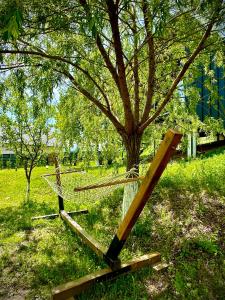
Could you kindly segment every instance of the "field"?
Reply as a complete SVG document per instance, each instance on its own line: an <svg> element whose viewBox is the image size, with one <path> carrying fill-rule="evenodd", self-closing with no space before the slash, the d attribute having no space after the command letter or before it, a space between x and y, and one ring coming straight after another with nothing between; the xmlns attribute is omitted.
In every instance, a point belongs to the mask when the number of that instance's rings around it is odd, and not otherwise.
<svg viewBox="0 0 225 300"><path fill-rule="evenodd" d="M165 172L151 199L145 208L121 255L122 260L126 260L132 257L156 251L160 251L164 260L170 264L166 271L155 273L151 269L146 268L131 274L120 276L117 280L97 285L80 295L79 299L129 300L140 299L224 299L225 291L225 149L203 156L190 162L183 160L172 162ZM24 205L25 183L24 170L0 170L0 299L20 300L25 299L50 299L51 288L57 285L80 277L105 266L60 219L31 221L31 217L50 213L57 212L57 197L40 175L54 170L50 168L38 167L34 171L31 189L31 202ZM85 203L66 202L66 210L88 207L89 211L88 215L79 216L79 222L103 244L108 245L114 233L120 218L122 195L122 191L118 190L111 198L107 198L102 201L94 201L90 200Z"/></svg>

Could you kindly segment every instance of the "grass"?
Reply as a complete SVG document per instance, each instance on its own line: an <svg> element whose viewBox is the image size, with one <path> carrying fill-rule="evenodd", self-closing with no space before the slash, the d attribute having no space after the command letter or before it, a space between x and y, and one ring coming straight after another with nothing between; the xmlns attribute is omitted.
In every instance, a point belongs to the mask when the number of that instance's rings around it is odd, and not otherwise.
<svg viewBox="0 0 225 300"><path fill-rule="evenodd" d="M170 164L163 176L151 199L145 208L121 255L122 261L150 252L159 251L164 259L170 263L168 270L160 273L153 273L150 268L145 268L134 273L121 276L116 280L96 285L78 297L81 299L100 299L104 300L119 299L224 299L225 291L225 150L188 162L184 160ZM106 266L89 248L82 244L80 240L60 219L31 221L32 216L47 214L57 211L57 200L55 195L40 175L47 172L45 168L39 167L34 170L31 191L31 201L28 205L23 202L26 185L23 170L0 170L0 299L11 299L15 296L22 296L18 299L50 299L51 288L57 285L80 277ZM102 243L108 245L114 233L120 218L122 191L118 189L112 197L97 202L87 201L89 211L88 215L79 216L79 222ZM80 207L78 203L66 202L66 209L73 210Z"/></svg>

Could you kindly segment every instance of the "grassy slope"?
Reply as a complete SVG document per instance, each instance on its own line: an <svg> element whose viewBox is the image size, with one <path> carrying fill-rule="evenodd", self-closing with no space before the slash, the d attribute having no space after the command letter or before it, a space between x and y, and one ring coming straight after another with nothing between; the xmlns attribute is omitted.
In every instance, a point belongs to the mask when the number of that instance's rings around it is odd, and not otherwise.
<svg viewBox="0 0 225 300"><path fill-rule="evenodd" d="M139 221L127 242L126 246L121 255L123 260L146 253L154 251L160 251L164 259L171 264L166 272L156 274L147 268L132 274L125 275L112 282L97 285L81 295L79 299L211 299L224 299L225 291L225 180L225 152L206 158L198 159L189 163L184 161L176 162L170 165L167 169L151 200L147 205ZM13 295L21 295L27 299L50 299L50 291L52 287L104 267L103 263L59 220L31 222L31 216L50 213L57 210L57 202L54 194L40 175L47 172L45 168L37 168L34 172L30 205L23 205L23 200L25 188L25 178L22 170L15 171L11 170L0 171L0 299L13 299ZM101 202L94 203L90 200L87 204L90 211L89 215L79 217L79 222L85 226L96 238L107 245L113 235L120 218L121 190L110 199L106 199ZM67 209L73 209L79 207L77 203L67 202Z"/></svg>

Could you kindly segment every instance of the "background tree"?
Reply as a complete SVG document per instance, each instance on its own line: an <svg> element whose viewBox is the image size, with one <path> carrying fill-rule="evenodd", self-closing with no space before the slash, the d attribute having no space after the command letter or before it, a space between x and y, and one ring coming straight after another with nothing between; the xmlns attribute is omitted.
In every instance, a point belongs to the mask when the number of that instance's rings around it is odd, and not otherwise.
<svg viewBox="0 0 225 300"><path fill-rule="evenodd" d="M214 51L221 51L222 38L218 31L223 32L224 4L222 0L208 1L187 0L171 1L167 0L163 1L144 0L140 1L111 0L94 2L83 0L73 2L67 1L26 1L5 1L1 6L2 46L0 52L4 57L3 69L38 67L49 71L53 74L59 74L66 80L61 89L65 91L65 85L69 85L91 102L113 125L123 141L127 154L127 170L139 163L141 141L146 128L154 123L174 98L176 89L187 73L189 75L199 62L197 59L199 54Z"/></svg>
<svg viewBox="0 0 225 300"><path fill-rule="evenodd" d="M90 101L72 89L68 89L59 99L58 107L56 118L56 126L59 130L59 137L60 143L63 149L67 145L68 149L72 149L75 143L78 147L78 159L83 161L86 166L88 166L90 162L94 160L100 164L106 165L112 162L118 161L122 162L122 144L119 137L111 123L94 105L90 105Z"/></svg>
<svg viewBox="0 0 225 300"><path fill-rule="evenodd" d="M2 141L7 148L13 150L17 158L24 168L27 182L26 201L29 201L30 197L30 187L32 171L41 159L45 151L46 154L50 133L51 135L51 126L49 122L51 114L51 104L43 100L38 94L34 95L31 90L26 90L26 77L23 71L19 70L10 75L4 83L0 100L0 125L2 132Z"/></svg>

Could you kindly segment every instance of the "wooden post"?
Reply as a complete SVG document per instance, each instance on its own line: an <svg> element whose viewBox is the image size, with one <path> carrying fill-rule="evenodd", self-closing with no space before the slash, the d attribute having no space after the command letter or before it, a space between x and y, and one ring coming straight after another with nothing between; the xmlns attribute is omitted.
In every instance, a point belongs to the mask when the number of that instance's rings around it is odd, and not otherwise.
<svg viewBox="0 0 225 300"><path fill-rule="evenodd" d="M192 157L192 135L189 133L187 137L187 157L190 158Z"/></svg>
<svg viewBox="0 0 225 300"><path fill-rule="evenodd" d="M56 177L56 182L58 190L58 199L59 211L64 210L64 200L62 196L61 197L62 193L62 186L61 182L60 173L59 164L57 156L55 156L55 161Z"/></svg>
<svg viewBox="0 0 225 300"><path fill-rule="evenodd" d="M173 130L168 130L160 146L140 187L127 212L117 231L117 232L112 241L105 256L112 260L116 260L118 256L121 251L126 240L134 225L143 209L153 190L165 168L169 160L176 148L182 136L180 133Z"/></svg>
<svg viewBox="0 0 225 300"><path fill-rule="evenodd" d="M197 150L197 135L195 131L192 135L192 157L195 158L196 158Z"/></svg>
<svg viewBox="0 0 225 300"><path fill-rule="evenodd" d="M188 136L188 140L187 153L187 157L190 158L196 158L197 144L197 135L194 131L194 133L189 133Z"/></svg>

